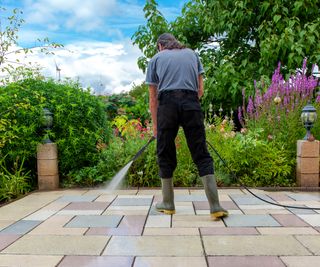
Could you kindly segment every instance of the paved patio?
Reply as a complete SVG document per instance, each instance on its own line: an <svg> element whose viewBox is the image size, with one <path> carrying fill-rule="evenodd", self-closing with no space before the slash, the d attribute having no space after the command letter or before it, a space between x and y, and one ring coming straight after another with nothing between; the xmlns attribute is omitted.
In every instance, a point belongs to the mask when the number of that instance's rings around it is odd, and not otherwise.
<svg viewBox="0 0 320 267"><path fill-rule="evenodd" d="M287 209L266 204L240 189L219 189L221 203L230 213L230 217L220 221L210 221L208 204L203 190L175 189L176 214L172 216L155 212L154 205L161 197L161 190L140 189L139 190L125 190L110 192L102 190L67 190L44 192L36 192L0 208L0 266L39 266L43 267L64 266L120 267L171 266L191 267L233 266L240 267L287 266L294 267L298 266L309 267L319 266L320 258L320 211L296 209ZM320 208L320 192L271 192L255 190L262 197L282 204L303 206Z"/></svg>

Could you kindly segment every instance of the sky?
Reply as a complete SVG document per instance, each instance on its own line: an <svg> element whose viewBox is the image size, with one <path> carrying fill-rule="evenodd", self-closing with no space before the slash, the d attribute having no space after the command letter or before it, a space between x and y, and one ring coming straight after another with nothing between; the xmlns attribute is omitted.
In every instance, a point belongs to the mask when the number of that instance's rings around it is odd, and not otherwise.
<svg viewBox="0 0 320 267"><path fill-rule="evenodd" d="M129 91L134 84L141 84L146 76L137 68L137 58L142 55L138 47L133 46L131 37L140 25L146 25L143 9L146 0L0 0L0 7L4 7L7 11L0 11L1 21L10 14L14 8L18 8L24 13L20 16L25 20L18 33L18 45L22 47L34 47L38 38L42 39L48 37L50 41L62 44L65 47L53 50L54 55L47 55L36 52L25 58L20 55L20 60L27 62L37 62L42 68L43 75L56 79L60 76L56 70L56 64L60 70L61 79L70 78L77 80L85 87L92 87L94 94L111 94ZM181 9L188 0L158 0L158 9L169 22L181 14Z"/></svg>

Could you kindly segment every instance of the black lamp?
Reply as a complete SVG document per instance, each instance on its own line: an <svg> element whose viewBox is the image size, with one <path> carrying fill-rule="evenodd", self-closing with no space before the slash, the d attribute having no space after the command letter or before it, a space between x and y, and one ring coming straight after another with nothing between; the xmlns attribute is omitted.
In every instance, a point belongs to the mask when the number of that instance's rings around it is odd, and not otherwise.
<svg viewBox="0 0 320 267"><path fill-rule="evenodd" d="M306 135L304 138L304 140L308 140L313 139L313 137L310 131L314 124L317 118L317 115L316 110L308 101L308 103L303 109L301 115L301 120L305 127L307 131Z"/></svg>
<svg viewBox="0 0 320 267"><path fill-rule="evenodd" d="M44 128L46 131L46 139L44 139L43 143L52 143L48 135L48 131L50 131L53 125L53 114L49 109L45 108L43 110L43 117L42 124Z"/></svg>

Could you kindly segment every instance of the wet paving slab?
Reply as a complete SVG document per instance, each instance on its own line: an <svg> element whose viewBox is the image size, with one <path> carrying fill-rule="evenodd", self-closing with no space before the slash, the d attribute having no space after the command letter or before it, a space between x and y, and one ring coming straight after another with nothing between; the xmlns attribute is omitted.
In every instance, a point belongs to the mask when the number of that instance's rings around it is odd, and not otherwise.
<svg viewBox="0 0 320 267"><path fill-rule="evenodd" d="M311 208L320 206L320 194L313 192L269 192L261 190L254 190L259 197L278 204L303 207L310 209L286 208L272 205L255 198L242 189L219 189L221 205L229 211L229 217L214 222L210 216L210 209L203 189L175 189L175 198L176 214L166 215L156 210L154 206L157 201L161 201L161 188L158 189L140 189L109 191L100 189L62 190L46 192L36 192L0 208L0 266L39 266L43 267L80 266L118 266L122 267L167 266L198 266L203 267L220 266L290 266L317 266L320 260L320 211Z"/></svg>

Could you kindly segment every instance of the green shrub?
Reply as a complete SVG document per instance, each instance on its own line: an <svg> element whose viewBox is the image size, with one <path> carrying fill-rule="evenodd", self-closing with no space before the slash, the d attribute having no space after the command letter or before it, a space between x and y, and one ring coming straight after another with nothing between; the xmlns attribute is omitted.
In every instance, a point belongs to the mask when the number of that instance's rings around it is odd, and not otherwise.
<svg viewBox="0 0 320 267"><path fill-rule="evenodd" d="M215 162L215 169L218 174L225 174L221 177L225 179L224 184L226 184L230 181L234 184L244 184L248 186L290 186L294 184L294 176L292 175L295 165L295 161L290 158L288 152L283 145L275 142L265 140L261 137L263 132L262 128L254 131L249 131L244 134L230 131L230 126L224 126L229 123L226 119L224 123L218 124L210 128L207 132L207 139L225 161L227 166L223 163L217 155L211 149ZM236 175L238 180L233 176L232 172Z"/></svg>
<svg viewBox="0 0 320 267"><path fill-rule="evenodd" d="M35 177L36 171L36 150L37 144L43 140L45 134L42 124L43 108L47 108L54 114L52 130L48 134L50 138L58 145L60 177L64 177L70 172L84 167L93 166L98 162L100 153L99 147L104 145L108 142L110 135L110 127L107 121L104 104L97 97L90 94L89 90L82 89L78 84L70 82L58 84L51 80L46 81L42 80L28 79L22 81L16 82L0 88L0 112L2 115L0 126L0 135L1 155L7 155L6 160L6 165L11 166L17 157L25 158L25 168L31 171L31 176Z"/></svg>

